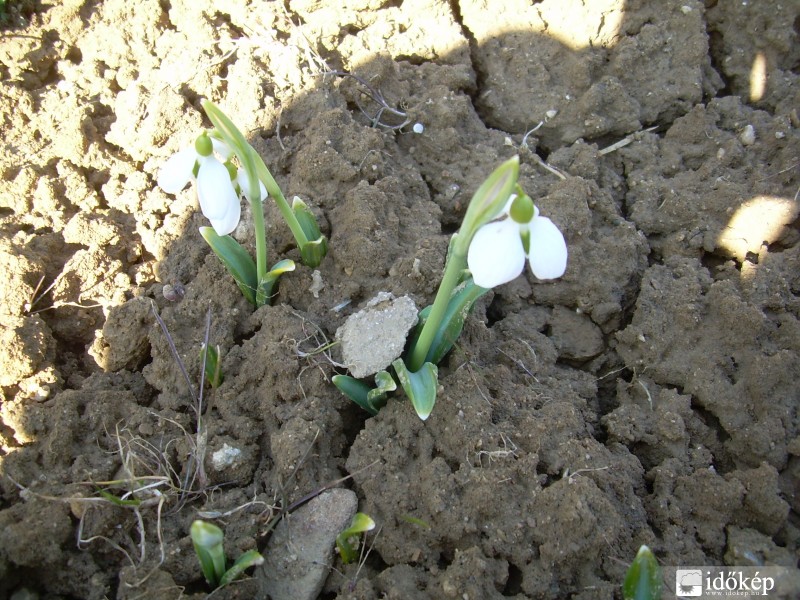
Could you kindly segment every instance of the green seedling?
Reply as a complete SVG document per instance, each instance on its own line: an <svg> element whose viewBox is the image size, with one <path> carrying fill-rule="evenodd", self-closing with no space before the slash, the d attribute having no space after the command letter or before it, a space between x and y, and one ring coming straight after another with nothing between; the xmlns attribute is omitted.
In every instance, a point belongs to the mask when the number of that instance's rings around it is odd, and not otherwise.
<svg viewBox="0 0 800 600"><path fill-rule="evenodd" d="M339 534L336 539L336 546L344 564L349 564L358 558L358 536L375 528L375 521L367 515L359 512L355 514L350 526Z"/></svg>
<svg viewBox="0 0 800 600"><path fill-rule="evenodd" d="M190 533L193 545L201 566L202 571L207 581L212 588L223 587L236 579L248 568L262 564L265 559L255 550L251 550L241 555L230 568L228 568L224 552L223 543L224 535L221 529L215 525L201 520L197 520L192 523Z"/></svg>
<svg viewBox="0 0 800 600"><path fill-rule="evenodd" d="M381 371L375 375L376 388L372 388L368 384L347 375L337 375L333 377L332 381L336 387L374 417L385 404L389 394L398 388L396 382L387 371Z"/></svg>
<svg viewBox="0 0 800 600"><path fill-rule="evenodd" d="M207 346L205 343L201 346L200 357L201 364L204 365L205 377L214 390L220 386L224 379L221 369L220 354L220 350L219 346Z"/></svg>
<svg viewBox="0 0 800 600"><path fill-rule="evenodd" d="M642 545L627 572L622 587L624 600L660 600L663 580L657 560L647 545Z"/></svg>

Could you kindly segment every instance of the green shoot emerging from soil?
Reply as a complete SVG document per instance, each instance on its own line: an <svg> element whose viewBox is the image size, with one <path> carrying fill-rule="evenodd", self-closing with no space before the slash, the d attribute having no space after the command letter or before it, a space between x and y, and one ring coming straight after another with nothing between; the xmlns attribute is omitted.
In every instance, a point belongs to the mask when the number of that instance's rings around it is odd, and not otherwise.
<svg viewBox="0 0 800 600"><path fill-rule="evenodd" d="M212 227L201 227L200 233L234 278L246 299L256 306L268 304L273 294L273 289L280 275L295 268L294 261L282 260L267 271L266 227L263 204L267 197L273 198L294 236L300 250L303 263L311 267L319 266L327 251L327 239L321 235L319 227L312 213L303 201L296 197L290 206L274 178L260 157L239 130L221 110L209 101L203 101L203 107L214 128L209 132L203 132L192 146L185 148L174 155L162 166L158 178L158 185L167 193L178 193L190 181L195 180L201 210L211 223ZM237 228L241 215L240 195L244 195L250 206L255 233L256 261L230 234ZM234 155L238 162L238 169L232 161Z"/></svg>
<svg viewBox="0 0 800 600"><path fill-rule="evenodd" d="M232 582L250 567L263 564L264 558L255 550L250 550L241 555L232 566L228 569L223 547L224 536L222 530L215 525L199 520L192 522L190 533L193 545L206 580L212 588L222 587Z"/></svg>
<svg viewBox="0 0 800 600"><path fill-rule="evenodd" d="M387 380L397 379L422 420L427 419L434 406L438 384L438 364L451 349L461 332L466 318L475 302L491 288L508 282L519 276L528 262L533 273L538 279L552 279L560 277L566 269L567 251L565 240L557 226L545 217L540 217L538 209L518 184L519 159L515 156L498 167L476 191L468 207L459 231L451 237L444 273L433 304L420 311L418 323L405 354L393 362L394 377L385 371L376 374L376 388L346 375L335 376L332 381L345 394L373 415L385 404L388 393L394 389Z"/></svg>
<svg viewBox="0 0 800 600"><path fill-rule="evenodd" d="M358 558L358 545L357 536L372 530L375 526L374 520L366 514L358 512L354 516L350 526L339 534L336 539L336 546L344 564L349 564Z"/></svg>
<svg viewBox="0 0 800 600"><path fill-rule="evenodd" d="M661 598L662 580L661 571L657 561L651 550L646 545L642 545L628 570L622 587L624 600L657 600Z"/></svg>

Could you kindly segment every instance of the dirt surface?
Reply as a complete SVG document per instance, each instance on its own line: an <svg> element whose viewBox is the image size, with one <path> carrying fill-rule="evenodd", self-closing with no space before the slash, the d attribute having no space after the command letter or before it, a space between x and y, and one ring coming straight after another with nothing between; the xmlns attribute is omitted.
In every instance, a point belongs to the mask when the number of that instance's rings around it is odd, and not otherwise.
<svg viewBox="0 0 800 600"><path fill-rule="evenodd" d="M795 1L757 1L569 2L390 0L256 2L65 0L14 13L0 36L2 151L0 155L0 345L0 597L101 599L204 597L208 592L188 537L190 522L202 513L224 527L229 557L266 544L271 511L342 477L380 529L367 537L371 552L362 566L333 563L322 598L618 598L626 567L644 542L664 565L797 565L800 539L800 386L800 166L800 8ZM420 309L433 300L448 241L477 185L500 163L519 153L523 187L566 235L570 256L565 277L541 283L528 274L480 299L457 347L440 366L440 392L433 415L422 423L401 394L371 419L330 384L340 351L322 349L348 317L381 291L412 298ZM303 265L283 278L274 305L253 310L197 233L203 222L193 189L170 197L154 185L159 166L207 126L198 105L204 97L216 102L248 136L289 196L300 195L318 214L331 249L316 273ZM210 341L221 348L225 381L207 400L202 436L198 437L196 403L152 312L157 307L195 386L207 312L211 311ZM273 205L268 206L270 260L300 257ZM152 483L135 506L111 503L98 488L123 496L127 485L103 483L147 476ZM409 121L384 110L373 128L374 106L356 79L329 74L334 69L361 76ZM249 579L214 594L216 598L254 597L257 583ZM236 236L252 248L247 213Z"/></svg>

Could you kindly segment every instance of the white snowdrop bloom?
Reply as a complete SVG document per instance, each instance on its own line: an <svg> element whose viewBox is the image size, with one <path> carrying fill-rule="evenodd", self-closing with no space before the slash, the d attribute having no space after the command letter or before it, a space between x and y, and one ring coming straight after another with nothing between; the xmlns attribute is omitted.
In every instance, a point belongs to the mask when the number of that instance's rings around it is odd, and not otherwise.
<svg viewBox="0 0 800 600"><path fill-rule="evenodd" d="M231 233L239 222L241 211L239 197L234 187L229 170L214 154L216 152L225 160L231 156L231 151L225 143L203 134L194 145L181 150L168 159L159 171L158 184L165 192L173 194L180 192L189 182L195 179L194 171L197 164L197 193L202 213L211 223L217 234L221 236Z"/></svg>
<svg viewBox="0 0 800 600"><path fill-rule="evenodd" d="M491 222L479 228L470 244L467 260L475 284L485 288L492 288L511 281L521 274L527 258L532 272L538 279L545 280L561 277L566 269L568 252L563 235L556 225L548 218L539 216L539 211L527 197L520 198L520 202L515 202L516 196L512 196L504 211L505 215L501 220Z"/></svg>
<svg viewBox="0 0 800 600"><path fill-rule="evenodd" d="M241 216L241 206L239 196L234 187L227 167L212 156L201 158L197 179L197 192L202 213L211 223L216 233L221 236L227 235L233 232L238 224Z"/></svg>

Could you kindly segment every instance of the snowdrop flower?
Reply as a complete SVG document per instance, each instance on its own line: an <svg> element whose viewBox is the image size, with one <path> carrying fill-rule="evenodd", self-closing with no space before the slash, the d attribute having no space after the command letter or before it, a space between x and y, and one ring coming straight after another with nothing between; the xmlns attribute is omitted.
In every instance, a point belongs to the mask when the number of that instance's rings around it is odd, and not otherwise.
<svg viewBox="0 0 800 600"><path fill-rule="evenodd" d="M496 287L514 279L522 273L527 257L532 272L540 280L559 278L565 272L567 260L567 247L562 233L550 219L539 216L539 212L529 197L512 195L504 211L506 216L501 220L491 222L479 228L469 246L467 261L476 285L486 288Z"/></svg>
<svg viewBox="0 0 800 600"><path fill-rule="evenodd" d="M197 140L193 146L182 149L170 158L162 167L158 176L158 184L165 192L173 194L178 193L191 181L195 179L195 166L196 170L197 193L202 213L210 222L218 235L223 236L231 233L236 227L240 219L241 211L239 196L234 187L228 167L213 154L216 150L226 161L232 153L226 144L203 133Z"/></svg>

